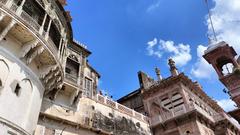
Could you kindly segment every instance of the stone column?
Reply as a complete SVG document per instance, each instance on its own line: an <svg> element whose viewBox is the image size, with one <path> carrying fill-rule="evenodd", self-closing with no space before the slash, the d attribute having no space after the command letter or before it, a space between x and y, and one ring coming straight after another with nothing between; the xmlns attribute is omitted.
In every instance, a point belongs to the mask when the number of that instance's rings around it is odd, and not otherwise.
<svg viewBox="0 0 240 135"><path fill-rule="evenodd" d="M59 54L61 54L61 50L63 41L63 38L61 37L58 50L58 57L59 59L61 55Z"/></svg>
<svg viewBox="0 0 240 135"><path fill-rule="evenodd" d="M6 4L6 7L10 8L12 6L13 2L13 0L8 0Z"/></svg>
<svg viewBox="0 0 240 135"><path fill-rule="evenodd" d="M52 19L50 19L47 30L45 38L47 40L49 37L49 32L51 27Z"/></svg>
<svg viewBox="0 0 240 135"><path fill-rule="evenodd" d="M63 43L62 48L62 49L60 53L60 54L63 59L64 55L64 49L67 45L68 41L67 40Z"/></svg>
<svg viewBox="0 0 240 135"><path fill-rule="evenodd" d="M44 30L44 26L47 18L47 14L46 12L42 23L40 28L39 33L42 34Z"/></svg>
<svg viewBox="0 0 240 135"><path fill-rule="evenodd" d="M65 42L63 39L62 48L60 54L60 59L63 64L64 65L62 65L65 70L66 60L65 58L64 60L64 54L65 50L64 49L68 42L67 39Z"/></svg>
<svg viewBox="0 0 240 135"><path fill-rule="evenodd" d="M16 12L17 15L20 15L22 13L23 9L23 5L25 4L26 0L22 0L22 1Z"/></svg>

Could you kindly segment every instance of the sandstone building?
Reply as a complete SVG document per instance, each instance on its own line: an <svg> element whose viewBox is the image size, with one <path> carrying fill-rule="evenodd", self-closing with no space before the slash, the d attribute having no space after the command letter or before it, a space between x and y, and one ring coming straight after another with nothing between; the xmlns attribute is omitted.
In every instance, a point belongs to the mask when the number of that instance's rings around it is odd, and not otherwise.
<svg viewBox="0 0 240 135"><path fill-rule="evenodd" d="M179 73L177 69L173 60L169 58L169 63L171 75L170 77L163 79L160 74L160 70L156 68L156 72L158 80L153 79L143 72L139 72L139 76L140 88L141 94L133 94L129 97L124 97L118 101L131 108L131 104L137 104L132 102L137 102L132 99L140 99L141 97L145 112L149 118L150 126L154 135L238 135L240 130L239 129L240 127L237 121L227 114L216 102L206 95L202 88L198 82L194 82L190 79L183 73Z"/></svg>
<svg viewBox="0 0 240 135"><path fill-rule="evenodd" d="M240 122L240 108L239 110L240 102L240 55L237 59L237 54L233 47L229 46L226 42L218 42L220 43L210 45L210 46L206 52L205 53L204 57L213 67L217 73L219 77L219 79L226 87L229 91L227 92L230 96L232 100L236 103L238 108L228 113L231 115L239 122Z"/></svg>
<svg viewBox="0 0 240 135"><path fill-rule="evenodd" d="M65 0L0 0L0 109L0 135L95 135L99 134L106 135L186 135L239 135L239 125L228 115L210 98L204 93L201 87L198 83L192 81L182 73L179 74L172 60L169 63L172 75L164 80L160 74L160 70L156 69L158 77L157 81L149 77L144 72L139 72L140 88L136 91L121 99L118 103L98 92L97 87L100 76L98 72L91 66L87 59L91 53L85 46L73 38L71 23L72 18L68 12L64 10Z"/></svg>

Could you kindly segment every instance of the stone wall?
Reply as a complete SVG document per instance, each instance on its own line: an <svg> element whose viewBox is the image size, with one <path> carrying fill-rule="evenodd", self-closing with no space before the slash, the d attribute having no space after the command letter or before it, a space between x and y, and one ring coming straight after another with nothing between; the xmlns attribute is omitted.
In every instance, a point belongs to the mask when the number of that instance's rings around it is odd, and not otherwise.
<svg viewBox="0 0 240 135"><path fill-rule="evenodd" d="M81 98L79 102L77 110L72 110L71 108L65 107L55 103L49 101L45 99L43 102L43 106L41 111L41 115L45 119L39 118L38 127L37 131L35 135L44 135L39 133L39 127L43 127L46 129L50 128L54 130L63 127L67 125L73 128L78 132L86 130L92 134L99 133L104 134L125 135L123 134L129 135L127 134L136 135L151 135L151 133L148 122L143 119L147 119L142 116L138 113L130 109L128 110L132 111L132 114L129 114L123 111L118 110L117 108L111 107L106 104L98 102L98 99L94 100L87 98ZM58 121L62 124L50 124L49 126L49 121ZM72 134L63 132L63 135L76 135L73 131ZM50 125L53 125L57 127L51 127ZM118 106L125 107L120 105ZM113 101L113 103L117 103ZM137 115L135 114L139 114L139 116Z"/></svg>

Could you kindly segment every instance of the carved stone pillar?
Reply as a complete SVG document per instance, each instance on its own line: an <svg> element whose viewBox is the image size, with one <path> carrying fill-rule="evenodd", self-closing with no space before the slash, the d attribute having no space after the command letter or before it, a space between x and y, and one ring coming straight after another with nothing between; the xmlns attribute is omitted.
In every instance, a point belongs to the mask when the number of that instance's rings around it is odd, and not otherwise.
<svg viewBox="0 0 240 135"><path fill-rule="evenodd" d="M13 2L13 0L8 0L6 4L6 7L10 8L12 6Z"/></svg>
<svg viewBox="0 0 240 135"><path fill-rule="evenodd" d="M47 17L48 14L46 12L42 23L40 28L39 33L42 34L44 29L44 27Z"/></svg>
<svg viewBox="0 0 240 135"><path fill-rule="evenodd" d="M61 50L63 41L63 38L61 38L60 41L58 51L58 57L59 59L61 55L59 54L61 54Z"/></svg>
<svg viewBox="0 0 240 135"><path fill-rule="evenodd" d="M46 35L45 39L48 39L49 37L49 32L51 27L52 19L50 19L48 26Z"/></svg>
<svg viewBox="0 0 240 135"><path fill-rule="evenodd" d="M23 9L23 5L25 4L26 0L22 0L22 1L16 12L17 15L20 15L21 14Z"/></svg>
<svg viewBox="0 0 240 135"><path fill-rule="evenodd" d="M16 23L16 21L15 20L11 20L11 21L0 34L0 41L2 41L2 40L7 34Z"/></svg>

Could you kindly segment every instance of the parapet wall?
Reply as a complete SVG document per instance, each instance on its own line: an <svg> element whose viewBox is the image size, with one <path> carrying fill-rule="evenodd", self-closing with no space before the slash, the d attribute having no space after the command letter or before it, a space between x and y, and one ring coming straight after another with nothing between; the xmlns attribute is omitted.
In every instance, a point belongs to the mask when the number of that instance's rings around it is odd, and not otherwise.
<svg viewBox="0 0 240 135"><path fill-rule="evenodd" d="M152 135L147 121L147 117L143 116L143 115L136 112L107 98L100 95L98 95L93 99L85 98L81 98L78 105L78 109L74 111L71 108L62 106L56 103L54 103L46 99L43 102L42 110L41 111L41 115L47 117L44 119L50 119L50 121L56 120L62 122L62 126L67 125L71 125L79 130L88 129L88 131L94 133L94 132L104 134L125 135L123 134L130 135ZM52 129L47 125L48 121L42 121L41 118L39 124L41 127L45 127L45 129ZM52 130L58 129L58 127L54 127Z"/></svg>

